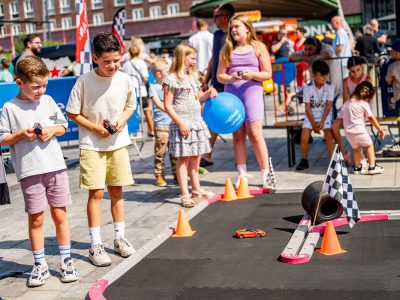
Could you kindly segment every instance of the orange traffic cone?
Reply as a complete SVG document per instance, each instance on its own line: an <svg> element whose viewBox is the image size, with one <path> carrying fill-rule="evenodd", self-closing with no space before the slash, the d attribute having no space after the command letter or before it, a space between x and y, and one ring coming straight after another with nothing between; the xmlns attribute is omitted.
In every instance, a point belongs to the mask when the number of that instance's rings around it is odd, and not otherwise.
<svg viewBox="0 0 400 300"><path fill-rule="evenodd" d="M180 212L178 218L177 226L174 235L173 233L173 237L190 237L197 231L194 231L192 230L188 220L187 219L186 215L183 209L181 207Z"/></svg>
<svg viewBox="0 0 400 300"><path fill-rule="evenodd" d="M254 197L254 196L250 194L248 187L247 180L242 176L240 176L240 181L239 186L237 191L237 195L238 199L250 198Z"/></svg>
<svg viewBox="0 0 400 300"><path fill-rule="evenodd" d="M325 255L332 255L339 254L347 252L347 251L342 249L339 242L335 229L334 225L333 225L332 221L327 222L327 223L321 247L319 250L315 250Z"/></svg>
<svg viewBox="0 0 400 300"><path fill-rule="evenodd" d="M234 187L230 178L227 178L226 181L225 190L221 200L224 201L231 201L236 200L238 199L235 191Z"/></svg>

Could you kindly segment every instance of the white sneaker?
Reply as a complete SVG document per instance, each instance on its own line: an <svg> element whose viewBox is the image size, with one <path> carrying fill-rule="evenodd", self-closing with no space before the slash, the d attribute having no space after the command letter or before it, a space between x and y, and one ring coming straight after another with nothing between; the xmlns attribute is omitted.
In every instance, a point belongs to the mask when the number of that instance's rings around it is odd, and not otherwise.
<svg viewBox="0 0 400 300"><path fill-rule="evenodd" d="M238 189L240 184L240 179L242 176L245 180L248 186L248 179L253 177L253 175L246 173L242 174L239 175L235 184L235 188Z"/></svg>
<svg viewBox="0 0 400 300"><path fill-rule="evenodd" d="M380 174L384 172L384 168L382 166L375 164L373 167L371 166L368 167L368 173L369 175Z"/></svg>
<svg viewBox="0 0 400 300"><path fill-rule="evenodd" d="M89 260L96 266L103 267L110 266L112 262L110 258L106 252L104 248L106 244L99 244L94 246L89 249Z"/></svg>
<svg viewBox="0 0 400 300"><path fill-rule="evenodd" d="M272 190L276 189L275 182L274 184L272 180L269 175L268 173L268 175L264 177L263 175L263 189L272 189Z"/></svg>
<svg viewBox="0 0 400 300"><path fill-rule="evenodd" d="M42 264L38 263L34 263L33 269L28 280L27 285L29 287L36 287L44 285L46 280L50 277L50 274L47 263Z"/></svg>
<svg viewBox="0 0 400 300"><path fill-rule="evenodd" d="M124 237L120 237L114 240L114 251L119 254L123 257L127 257L131 255L136 252L131 243Z"/></svg>
<svg viewBox="0 0 400 300"><path fill-rule="evenodd" d="M61 282L65 283L77 281L79 278L78 274L77 273L76 268L71 258L69 257L64 260L64 265L60 267Z"/></svg>

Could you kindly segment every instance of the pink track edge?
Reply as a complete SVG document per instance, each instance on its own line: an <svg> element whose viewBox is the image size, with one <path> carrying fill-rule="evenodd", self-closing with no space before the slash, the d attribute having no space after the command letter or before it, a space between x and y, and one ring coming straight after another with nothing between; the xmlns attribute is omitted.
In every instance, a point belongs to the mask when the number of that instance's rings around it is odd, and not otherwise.
<svg viewBox="0 0 400 300"><path fill-rule="evenodd" d="M300 264L309 262L311 259L311 257L307 255L294 255L288 256L281 253L280 257L280 261L284 263L293 264ZM366 222L377 221L388 220L389 214L370 214L362 216L359 222ZM325 231L327 222L325 222L320 224L309 230L309 233L318 232L321 236ZM348 224L347 218L339 218L331 221L335 227L342 226Z"/></svg>

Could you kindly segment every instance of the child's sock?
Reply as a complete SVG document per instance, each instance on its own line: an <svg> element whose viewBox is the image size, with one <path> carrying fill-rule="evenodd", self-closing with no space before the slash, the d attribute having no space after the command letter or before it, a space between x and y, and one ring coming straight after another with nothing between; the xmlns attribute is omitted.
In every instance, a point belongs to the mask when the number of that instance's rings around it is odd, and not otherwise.
<svg viewBox="0 0 400 300"><path fill-rule="evenodd" d="M45 252L44 249L42 249L40 250L32 251L33 253L34 259L36 264L37 263L42 264L46 264L45 256Z"/></svg>
<svg viewBox="0 0 400 300"><path fill-rule="evenodd" d="M61 265L64 265L65 261L66 258L70 258L70 254L71 246L69 243L68 245L60 246L59 247L59 251L60 255Z"/></svg>
<svg viewBox="0 0 400 300"><path fill-rule="evenodd" d="M115 239L117 239L123 237L124 237L124 233L125 223L124 221L120 222L114 222Z"/></svg>
<svg viewBox="0 0 400 300"><path fill-rule="evenodd" d="M237 167L237 169L239 173L239 175L245 175L247 172L247 165L245 164L238 164Z"/></svg>
<svg viewBox="0 0 400 300"><path fill-rule="evenodd" d="M101 244L102 242L100 234L100 227L89 227L89 229L91 240L91 245L92 247L96 245Z"/></svg>

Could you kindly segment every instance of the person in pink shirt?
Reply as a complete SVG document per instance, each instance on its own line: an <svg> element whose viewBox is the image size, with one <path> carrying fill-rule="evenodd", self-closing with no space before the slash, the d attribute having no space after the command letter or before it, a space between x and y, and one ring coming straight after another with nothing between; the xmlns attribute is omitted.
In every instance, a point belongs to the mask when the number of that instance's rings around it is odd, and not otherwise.
<svg viewBox="0 0 400 300"><path fill-rule="evenodd" d="M354 168L354 174L362 174L369 175L382 173L385 169L375 163L375 156L373 142L367 131L365 120L369 120L376 129L383 140L384 136L384 130L373 115L368 101L374 96L374 89L371 83L367 81L364 81L357 85L349 100L344 103L341 110L341 116L343 120L343 126L345 130L346 137L353 150ZM363 155L363 148L367 149L366 150L369 165L368 168L364 167L361 158Z"/></svg>

